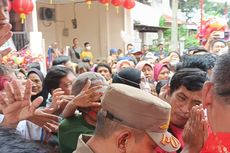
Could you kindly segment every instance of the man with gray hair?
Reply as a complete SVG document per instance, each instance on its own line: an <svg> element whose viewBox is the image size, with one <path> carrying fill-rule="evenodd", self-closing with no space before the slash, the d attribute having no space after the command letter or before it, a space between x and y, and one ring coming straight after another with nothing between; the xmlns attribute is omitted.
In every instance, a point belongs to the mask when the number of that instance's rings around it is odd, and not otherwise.
<svg viewBox="0 0 230 153"><path fill-rule="evenodd" d="M122 84L113 84L108 87L103 96L101 104L102 109L98 112L97 121L95 132L94 136L81 135L78 140L78 145L74 153L124 153L151 153L155 152L154 149L158 146L168 152L172 152L177 150L180 146L179 141L167 131L169 125L171 108L169 104L154 96L139 89L129 86Z"/></svg>
<svg viewBox="0 0 230 153"><path fill-rule="evenodd" d="M205 119L202 106L196 106L193 110L193 114L187 124L188 124L185 132L186 149L184 152L195 153L201 153L214 152L212 153L221 152L230 152L230 119L229 121L230 115L230 80L230 54L224 54L219 56L215 65L211 79L209 82L206 82L203 88L203 107L207 109L207 116L208 120L206 123ZM210 132L207 139L204 137L207 133L207 124L209 124L211 129L211 134ZM197 130L193 130L194 127Z"/></svg>
<svg viewBox="0 0 230 153"><path fill-rule="evenodd" d="M63 153L72 153L75 149L77 145L77 140L80 134L93 134L95 128L96 120L96 115L98 111L99 109L100 111L100 98L104 89L107 85L106 81L102 75L98 73L92 72L86 72L84 73L83 73L78 76L73 84L72 89L72 94L76 96L73 101L70 101L65 108L63 112L63 116L67 119L64 119L59 127L59 142L60 148ZM77 109L81 114L74 114Z"/></svg>

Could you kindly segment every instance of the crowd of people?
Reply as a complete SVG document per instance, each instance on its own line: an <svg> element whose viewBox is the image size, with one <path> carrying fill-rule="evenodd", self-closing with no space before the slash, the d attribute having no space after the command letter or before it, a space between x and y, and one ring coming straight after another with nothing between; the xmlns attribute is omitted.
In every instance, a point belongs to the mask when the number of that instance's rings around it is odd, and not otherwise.
<svg viewBox="0 0 230 153"><path fill-rule="evenodd" d="M68 56L59 53L54 47L50 51L51 58L49 68L46 74L41 71L40 63L33 63L28 66L27 70L14 68L0 64L0 152L25 153L29 152L42 153L160 153L223 153L230 152L230 104L230 53L226 42L218 38L215 33L204 47L193 47L185 54L181 56L178 52L172 51L168 53L164 51L163 44L159 44L159 51L151 52L146 44L141 50L136 50L133 44L128 44L125 52L115 48L110 49L110 54L105 62L96 62L91 51L90 42L85 42L83 50L79 47L77 38L73 38L73 45L68 51ZM7 9L7 0L0 0L0 46L4 44L12 35ZM8 48L0 52L1 57L6 55L12 50Z"/></svg>

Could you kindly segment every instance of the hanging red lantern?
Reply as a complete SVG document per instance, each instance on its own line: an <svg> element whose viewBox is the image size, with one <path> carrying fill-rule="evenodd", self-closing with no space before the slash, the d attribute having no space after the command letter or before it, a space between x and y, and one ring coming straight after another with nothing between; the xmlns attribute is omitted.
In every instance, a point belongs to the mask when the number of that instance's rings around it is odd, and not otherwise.
<svg viewBox="0 0 230 153"><path fill-rule="evenodd" d="M12 8L12 5L10 0L8 0L8 11L9 13Z"/></svg>
<svg viewBox="0 0 230 153"><path fill-rule="evenodd" d="M111 3L113 5L116 7L117 13L119 13L119 6L121 6L123 2L123 0L112 0Z"/></svg>
<svg viewBox="0 0 230 153"><path fill-rule="evenodd" d="M135 7L135 1L133 0L125 0L123 6L127 9L131 9Z"/></svg>
<svg viewBox="0 0 230 153"><path fill-rule="evenodd" d="M19 14L20 14L21 22L23 25L24 23L26 18L26 14L27 15L33 11L33 7L34 7L32 0L14 0L12 3L12 7L15 12Z"/></svg>
<svg viewBox="0 0 230 153"><path fill-rule="evenodd" d="M123 5L122 4L122 2L124 1L120 0L113 0L111 1L112 5L117 6Z"/></svg>
<svg viewBox="0 0 230 153"><path fill-rule="evenodd" d="M109 6L110 0L100 0L98 1L106 6L106 10L108 11L109 10Z"/></svg>

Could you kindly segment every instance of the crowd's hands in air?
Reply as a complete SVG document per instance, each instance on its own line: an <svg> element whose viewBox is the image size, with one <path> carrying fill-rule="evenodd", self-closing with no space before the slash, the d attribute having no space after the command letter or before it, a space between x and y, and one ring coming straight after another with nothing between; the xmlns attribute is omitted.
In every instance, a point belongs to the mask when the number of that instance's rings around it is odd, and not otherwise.
<svg viewBox="0 0 230 153"><path fill-rule="evenodd" d="M191 115L189 119L184 128L183 133L183 139L185 143L185 147L183 151L183 153L199 153L201 150L208 136L208 124L205 118L203 106L201 105L197 106L195 106L192 108Z"/></svg>
<svg viewBox="0 0 230 153"><path fill-rule="evenodd" d="M33 102L31 102L32 84L33 83L29 80L26 81L24 91L23 90L23 89L17 81L13 80L11 83L7 82L5 85L5 89L0 95L0 108L2 111L4 115L4 119L3 120L2 125L7 126L11 126L15 127L19 121L26 120L28 120L34 123L43 128L49 132L53 132L57 131L59 122L58 124L59 117L57 116L46 113L41 109L37 109L44 99L41 97L36 98Z"/></svg>
<svg viewBox="0 0 230 153"><path fill-rule="evenodd" d="M68 103L73 100L74 96L72 95L65 95L63 90L60 88L58 88L54 90L52 94L52 101L50 106L44 109L45 112L54 114L58 115L62 113Z"/></svg>
<svg viewBox="0 0 230 153"><path fill-rule="evenodd" d="M89 80L88 79L86 84L80 93L76 96L74 98L70 103L69 102L63 112L64 117L69 117L73 116L76 109L81 108L98 107L100 107L101 106L100 99L103 94L103 92L98 91L103 87L99 85L101 84L96 85L98 86L91 87L91 81Z"/></svg>

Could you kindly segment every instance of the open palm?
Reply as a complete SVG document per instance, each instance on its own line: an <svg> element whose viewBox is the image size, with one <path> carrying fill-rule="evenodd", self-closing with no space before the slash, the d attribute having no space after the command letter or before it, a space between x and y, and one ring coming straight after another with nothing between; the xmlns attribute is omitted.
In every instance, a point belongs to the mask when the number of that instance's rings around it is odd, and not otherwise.
<svg viewBox="0 0 230 153"><path fill-rule="evenodd" d="M31 97L31 92L32 84L30 80L27 81L25 87L24 94L22 88L15 80L10 83L6 83L5 87L5 91L4 95L3 92L0 96L1 105L3 113L5 116L4 118L5 124L17 124L19 121L28 119L29 118L33 116L35 112L37 107L42 103L43 98L41 97L39 97L33 101L33 103L32 104L30 99Z"/></svg>

